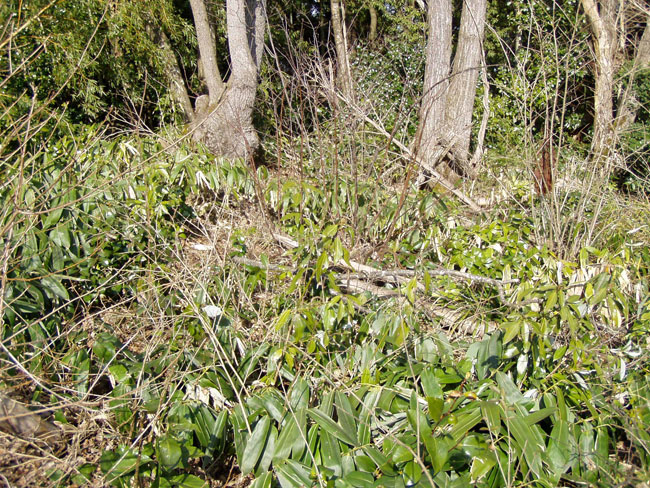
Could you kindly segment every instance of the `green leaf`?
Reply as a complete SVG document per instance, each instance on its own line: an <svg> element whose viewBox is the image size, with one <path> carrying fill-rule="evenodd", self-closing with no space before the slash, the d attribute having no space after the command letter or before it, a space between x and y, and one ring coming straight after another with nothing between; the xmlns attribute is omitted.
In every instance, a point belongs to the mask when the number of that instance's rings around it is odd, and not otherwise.
<svg viewBox="0 0 650 488"><path fill-rule="evenodd" d="M203 488L209 486L208 482L201 479L194 475L190 474L182 474L168 477L168 480L175 486L182 488Z"/></svg>
<svg viewBox="0 0 650 488"><path fill-rule="evenodd" d="M149 456L143 453L139 453L132 449L121 447L114 451L105 451L100 458L100 467L103 473L108 476L108 481L113 480L129 473L135 469L138 465L142 465L153 460Z"/></svg>
<svg viewBox="0 0 650 488"><path fill-rule="evenodd" d="M245 475L251 473L257 464L266 443L266 439L269 433L271 418L265 414L257 423L251 435L246 444L242 457L239 461L241 472Z"/></svg>
<svg viewBox="0 0 650 488"><path fill-rule="evenodd" d="M347 396L342 393L337 391L335 397L335 403L339 422L343 430L354 435L357 431L357 421L355 413Z"/></svg>
<svg viewBox="0 0 650 488"><path fill-rule="evenodd" d="M302 464L293 460L286 460L286 461L276 466L275 471L279 482L282 488L301 488L310 487L314 484L310 478L310 470Z"/></svg>
<svg viewBox="0 0 650 488"><path fill-rule="evenodd" d="M313 408L308 410L310 417L319 424L322 428L330 433L340 440L346 443L354 446L358 446L358 442L354 437L354 432L347 432L337 423L318 409Z"/></svg>
<svg viewBox="0 0 650 488"><path fill-rule="evenodd" d="M368 456L378 467L384 474L391 476L395 475L396 473L392 465L387 457L376 448L373 446L366 446L363 450Z"/></svg>
<svg viewBox="0 0 650 488"><path fill-rule="evenodd" d="M268 471L274 456L275 452L275 444L278 436L278 432L276 427L272 424L271 429L262 453L262 456L258 464L255 475L258 476Z"/></svg>
<svg viewBox="0 0 650 488"><path fill-rule="evenodd" d="M517 406L504 417L504 422L509 429L513 437L523 452L525 460L533 473L538 477L542 476L542 456L545 446L539 433L534 426L531 428L526 421L525 415Z"/></svg>
<svg viewBox="0 0 650 488"><path fill-rule="evenodd" d="M181 446L177 440L168 435L167 435L157 441L157 458L160 464L167 470L172 470L180 465L182 457L182 451Z"/></svg>
<svg viewBox="0 0 650 488"><path fill-rule="evenodd" d="M374 472L377 466L370 457L363 454L357 454L354 458L355 463L358 469L370 473Z"/></svg>
<svg viewBox="0 0 650 488"><path fill-rule="evenodd" d="M60 280L51 275L52 276L46 276L41 278L41 285L45 288L46 292L50 292L52 293L47 293L52 299L54 295L64 300L69 300L69 295L66 289L62 284Z"/></svg>
<svg viewBox="0 0 650 488"><path fill-rule="evenodd" d="M70 235L67 224L63 224L53 229L49 233L49 237L52 242L57 245L66 249L69 249L71 244Z"/></svg>
<svg viewBox="0 0 650 488"><path fill-rule="evenodd" d="M490 431L493 435L497 435L499 431L501 421L500 416L501 407L496 403L492 401L482 401L480 405L483 416Z"/></svg>
<svg viewBox="0 0 650 488"><path fill-rule="evenodd" d="M360 445L366 445L370 443L371 437L371 419L378 401L380 397L381 393L378 389L372 389L366 396L363 402L361 402L360 407L359 421L357 431L357 435Z"/></svg>
<svg viewBox="0 0 650 488"><path fill-rule="evenodd" d="M473 457L472 463L470 471L472 483L475 483L485 476L496 464L496 457L493 452L485 451L482 455Z"/></svg>
<svg viewBox="0 0 650 488"><path fill-rule="evenodd" d="M551 469L556 475L565 473L569 467L569 461L572 455L572 447L569 441L569 428L566 420L558 419L555 423L551 432L547 449L549 465Z"/></svg>
<svg viewBox="0 0 650 488"><path fill-rule="evenodd" d="M442 398L438 398L427 396L426 398L428 406L429 416L436 425L440 421L443 411L444 405L444 401Z"/></svg>
<svg viewBox="0 0 650 488"><path fill-rule="evenodd" d="M428 453L431 458L433 467L435 472L440 472L445 465L449 457L449 452L452 446L451 442L449 439L441 437L434 437L432 436L426 440L425 445Z"/></svg>
<svg viewBox="0 0 650 488"><path fill-rule="evenodd" d="M355 471L348 474L343 479L348 482L352 486L356 488L368 488L372 487L374 483L374 479L373 475L367 472Z"/></svg>
<svg viewBox="0 0 650 488"><path fill-rule="evenodd" d="M302 455L306 446L306 409L300 409L293 413L289 413L282 427L277 441L275 447L275 452L273 458L274 463L280 462L289 458L290 454L293 454L292 458L299 459Z"/></svg>
<svg viewBox="0 0 650 488"><path fill-rule="evenodd" d="M267 472L256 478L254 482L250 486L250 488L271 488L272 484L273 476L272 472Z"/></svg>
<svg viewBox="0 0 650 488"><path fill-rule="evenodd" d="M325 430L321 428L320 435L320 450L323 463L324 466L332 470L337 477L342 476L342 463L340 449L337 440Z"/></svg>
<svg viewBox="0 0 650 488"><path fill-rule="evenodd" d="M556 412L558 408L552 407L541 409L531 413L526 416L525 420L528 425L531 426L538 423L549 416Z"/></svg>
<svg viewBox="0 0 650 488"><path fill-rule="evenodd" d="M297 410L301 408L307 408L308 406L310 394L309 386L308 382L304 379L299 377L295 381L291 390L289 397L289 402L292 410Z"/></svg>
<svg viewBox="0 0 650 488"><path fill-rule="evenodd" d="M459 442L469 431L481 421L482 417L481 411L476 402L467 407L462 409L456 413L457 422L453 426L449 432L455 443Z"/></svg>

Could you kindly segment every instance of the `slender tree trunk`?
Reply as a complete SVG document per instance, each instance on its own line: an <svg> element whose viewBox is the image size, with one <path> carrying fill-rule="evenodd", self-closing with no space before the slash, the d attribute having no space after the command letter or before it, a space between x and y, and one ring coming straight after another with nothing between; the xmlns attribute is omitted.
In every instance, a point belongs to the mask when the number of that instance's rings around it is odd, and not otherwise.
<svg viewBox="0 0 650 488"><path fill-rule="evenodd" d="M592 144L592 150L598 158L605 158L609 155L613 139L614 78L618 68L616 60L618 47L617 38L618 0L589 0L582 0L582 4L589 22L592 33L595 57L594 117L594 134Z"/></svg>
<svg viewBox="0 0 650 488"><path fill-rule="evenodd" d="M353 89L348 54L347 38L344 31L345 13L344 0L330 0L331 11L332 19L331 23L335 41L335 45L337 57L337 78L343 94L345 98L351 100L353 95Z"/></svg>
<svg viewBox="0 0 650 488"><path fill-rule="evenodd" d="M266 0L227 0L226 6L228 43L231 65L231 74L224 93L217 92L216 102L211 92L209 107L200 115L195 122L195 138L204 142L209 149L218 154L228 157L242 157L255 156L259 148L259 137L253 126L252 118L264 45L264 33L266 18ZM208 65L202 53L207 80Z"/></svg>
<svg viewBox="0 0 650 488"><path fill-rule="evenodd" d="M465 171L469 171L468 162L472 128L472 118L478 78L482 63L484 29L487 4L486 0L465 0L461 16L461 23L459 32L457 49L455 54L447 98L445 118L445 126L448 132L445 142L451 145L452 160Z"/></svg>
<svg viewBox="0 0 650 488"><path fill-rule="evenodd" d="M452 0L438 0L428 2L428 38L426 48L425 70L422 100L419 113L420 125L416 140L418 155L429 163L436 164L439 157L439 146L440 130L443 126L445 119L445 111L449 82L451 56Z"/></svg>
<svg viewBox="0 0 650 488"><path fill-rule="evenodd" d="M204 0L190 0L194 21L201 60L206 83L211 103L216 103L223 92L225 88L217 63L216 42L212 28L210 24L207 9Z"/></svg>
<svg viewBox="0 0 650 488"><path fill-rule="evenodd" d="M369 41L372 43L377 39L377 10L375 6L371 4L369 7L370 21Z"/></svg>

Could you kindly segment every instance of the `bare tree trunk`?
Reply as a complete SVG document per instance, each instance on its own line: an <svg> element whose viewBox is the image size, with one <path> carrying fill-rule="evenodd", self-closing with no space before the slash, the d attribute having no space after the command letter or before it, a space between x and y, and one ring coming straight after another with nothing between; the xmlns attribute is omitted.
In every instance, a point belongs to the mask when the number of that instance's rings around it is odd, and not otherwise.
<svg viewBox="0 0 650 488"><path fill-rule="evenodd" d="M371 4L369 7L370 21L369 41L372 43L377 39L377 10L375 6Z"/></svg>
<svg viewBox="0 0 650 488"><path fill-rule="evenodd" d="M454 60L447 98L445 118L445 126L448 132L445 142L451 145L451 153L454 164L460 166L464 171L469 172L468 162L472 128L472 117L478 77L482 63L483 39L487 2L483 0L464 0L457 48Z"/></svg>
<svg viewBox="0 0 650 488"><path fill-rule="evenodd" d="M423 93L419 116L420 124L416 139L417 153L422 159L433 165L437 164L439 157L439 146L440 130L443 126L445 118L445 111L449 82L451 55L452 1L448 0L429 1L428 10L428 38L427 42Z"/></svg>
<svg viewBox="0 0 650 488"><path fill-rule="evenodd" d="M596 0L582 0L582 4L589 22L592 33L595 55L594 122L594 134L592 144L592 151L599 157L606 158L609 154L613 139L613 108L614 78L618 68L616 60L617 56L617 25L619 0L600 0L597 5Z"/></svg>
<svg viewBox="0 0 650 488"><path fill-rule="evenodd" d="M194 21L201 60L209 97L212 103L216 103L225 88L217 63L216 44L214 34L209 21L207 10L204 0L190 0Z"/></svg>
<svg viewBox="0 0 650 488"><path fill-rule="evenodd" d="M428 35L423 96L420 111L420 125L416 140L419 156L429 164L434 167L447 160L457 172L471 175L473 172L468 161L471 137L472 117L478 77L482 63L483 55L482 45L486 12L486 0L464 0L457 48L452 68L451 64L452 22L452 0L438 0L428 2ZM448 173L451 168L447 167L442 171Z"/></svg>
<svg viewBox="0 0 650 488"><path fill-rule="evenodd" d="M227 0L226 9L229 53L231 62L231 73L225 92L215 101L210 92L210 103L205 113L199 115L197 109L197 120L195 124L195 139L202 140L211 151L227 157L241 157L254 156L259 148L259 137L253 126L252 118L264 45L264 33L266 18L266 0ZM205 58L203 67L208 70Z"/></svg>
<svg viewBox="0 0 650 488"><path fill-rule="evenodd" d="M344 30L345 12L344 0L330 0L332 19L332 28L334 36L337 59L337 78L343 94L346 99L351 100L353 93L353 89L349 62L347 40Z"/></svg>

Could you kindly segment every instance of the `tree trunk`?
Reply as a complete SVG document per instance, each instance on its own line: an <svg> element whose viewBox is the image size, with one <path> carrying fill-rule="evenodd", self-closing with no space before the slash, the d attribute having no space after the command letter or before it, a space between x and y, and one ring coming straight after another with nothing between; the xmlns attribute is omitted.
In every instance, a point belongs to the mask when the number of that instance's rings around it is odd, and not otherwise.
<svg viewBox="0 0 650 488"><path fill-rule="evenodd" d="M337 59L337 77L343 95L346 99L351 100L353 95L353 89L348 54L348 49L346 36L344 31L345 13L344 0L330 0L332 20L332 28L334 36Z"/></svg>
<svg viewBox="0 0 650 488"><path fill-rule="evenodd" d="M194 135L195 139L203 141L210 150L225 157L254 157L259 149L259 137L253 126L252 118L264 45L264 33L266 18L266 0L227 0L226 7L228 42L231 65L231 74L222 96L218 91L215 100L211 92L208 106L201 114L197 113ZM201 54L206 72L206 80L209 76L206 59L202 50Z"/></svg>
<svg viewBox="0 0 650 488"><path fill-rule="evenodd" d="M377 39L377 10L374 5L370 5L369 8L370 19L369 42L372 43Z"/></svg>
<svg viewBox="0 0 650 488"><path fill-rule="evenodd" d="M209 21L207 9L204 0L190 0L190 3L193 15L203 72L208 90L208 94L212 103L217 101L225 88L217 63L216 44L214 34Z"/></svg>
<svg viewBox="0 0 650 488"><path fill-rule="evenodd" d="M426 59L423 97L420 109L420 125L416 140L419 155L425 162L434 167L445 161L449 162L456 172L469 175L473 173L468 161L471 136L471 124L478 77L483 57L482 45L487 4L485 0L466 0L463 5L458 41L452 69L451 63L452 23L452 0L438 0L428 2L428 39L426 49ZM449 172L450 168L446 167L444 172Z"/></svg>
<svg viewBox="0 0 650 488"><path fill-rule="evenodd" d="M422 100L419 113L420 125L416 138L417 154L428 163L433 165L437 164L440 154L440 146L439 141L445 118L445 111L449 82L451 55L452 11L452 0L429 1L428 10L428 38L426 48L425 70Z"/></svg>
<svg viewBox="0 0 650 488"><path fill-rule="evenodd" d="M594 117L594 134L592 144L593 153L599 158L608 156L613 142L613 107L614 78L617 71L617 40L618 0L600 0L597 5L595 0L582 0L582 4L589 22L592 33L595 57Z"/></svg>
<svg viewBox="0 0 650 488"><path fill-rule="evenodd" d="M463 7L457 47L448 91L445 118L445 126L448 132L445 138L445 143L451 146L452 161L466 172L471 172L468 165L472 126L472 118L478 78L482 63L483 39L487 2L483 0L465 0Z"/></svg>

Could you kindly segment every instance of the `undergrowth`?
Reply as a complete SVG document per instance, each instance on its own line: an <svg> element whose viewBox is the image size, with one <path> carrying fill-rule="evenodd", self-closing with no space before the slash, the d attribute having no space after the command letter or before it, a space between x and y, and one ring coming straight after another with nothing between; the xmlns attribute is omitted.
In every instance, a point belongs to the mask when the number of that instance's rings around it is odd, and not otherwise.
<svg viewBox="0 0 650 488"><path fill-rule="evenodd" d="M1 390L16 400L36 406L59 433L56 438L1 442L11 456L2 458L4 476L12 483L60 486L109 483L114 486L534 486L635 486L648 481L650 402L648 343L650 320L648 281L650 250L636 228L610 227L597 234L606 238L579 245L573 255L560 243L541 238L539 211L547 202L531 197L530 189L511 187L508 199L482 215L470 214L447 194L402 184L381 172L377 158L359 159L356 168L331 164L336 152L320 141L299 154L300 165L289 155L275 167L252 169L244 162L217 159L186 143L164 144L155 137L107 137L88 129L84 140L62 137L45 146L26 146L2 159L2 347Z"/></svg>

